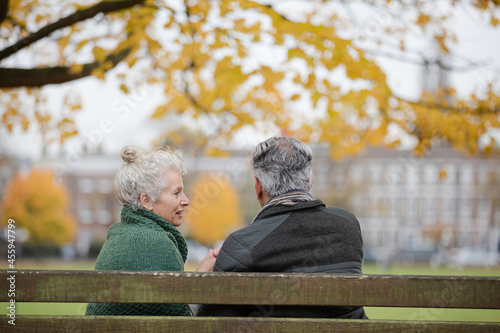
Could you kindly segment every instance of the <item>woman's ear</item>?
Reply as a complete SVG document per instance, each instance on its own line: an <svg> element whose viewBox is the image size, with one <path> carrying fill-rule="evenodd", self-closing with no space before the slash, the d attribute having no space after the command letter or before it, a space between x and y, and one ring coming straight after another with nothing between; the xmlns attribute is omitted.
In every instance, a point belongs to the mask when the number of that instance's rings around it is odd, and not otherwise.
<svg viewBox="0 0 500 333"><path fill-rule="evenodd" d="M153 205L149 197L144 193L143 192L140 196L140 201L144 209L151 211L153 210Z"/></svg>

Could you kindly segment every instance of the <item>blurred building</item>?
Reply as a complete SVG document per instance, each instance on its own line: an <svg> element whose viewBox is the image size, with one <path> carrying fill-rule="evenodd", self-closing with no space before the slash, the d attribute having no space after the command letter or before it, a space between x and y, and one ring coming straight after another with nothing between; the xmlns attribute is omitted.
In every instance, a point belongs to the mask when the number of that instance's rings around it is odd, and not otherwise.
<svg viewBox="0 0 500 333"><path fill-rule="evenodd" d="M90 251L97 252L105 239L108 228L114 223L120 220L121 207L114 198L113 191L113 180L116 172L123 162L119 155L91 154L72 159L64 158L43 162L42 166L51 168L57 177L67 189L70 200L70 212L78 221L77 238L74 245L77 254L81 256L87 256Z"/></svg>
<svg viewBox="0 0 500 333"><path fill-rule="evenodd" d="M500 162L498 158L466 157L452 149L442 148L431 151L423 158L415 158L410 151L402 151L370 148L360 155L339 161L331 160L327 146L318 145L313 148L315 156L313 160L314 176L313 194L329 205L348 209L357 216L361 224L367 253L372 249L391 256L410 251L425 251L435 253L445 249L472 247L480 248L486 251L497 252L500 239ZM70 195L72 213L78 220L79 228L76 246L78 253L86 255L93 242L99 244L104 240L107 230L111 224L120 220L120 207L113 196L113 177L123 162L117 154L113 156L98 154L85 156L68 167L60 168L62 161L51 161L52 167L63 171L62 179ZM259 208L255 198L247 151L233 151L230 157L184 156L189 173L184 180L187 191L196 177L203 172L217 172L227 175L240 194L246 221L250 221Z"/></svg>
<svg viewBox="0 0 500 333"><path fill-rule="evenodd" d="M415 157L408 151L377 149L372 148L355 157L336 162L330 160L327 147L315 147L315 184L313 188L319 197L326 196L333 191L337 193L337 203L343 204L357 216L362 226L365 247L375 249L380 253L395 255L406 252L428 251L429 253L457 248L474 247L488 252L497 252L500 240L500 160L496 158L467 157L450 148L441 148L428 152L427 156L420 158Z"/></svg>

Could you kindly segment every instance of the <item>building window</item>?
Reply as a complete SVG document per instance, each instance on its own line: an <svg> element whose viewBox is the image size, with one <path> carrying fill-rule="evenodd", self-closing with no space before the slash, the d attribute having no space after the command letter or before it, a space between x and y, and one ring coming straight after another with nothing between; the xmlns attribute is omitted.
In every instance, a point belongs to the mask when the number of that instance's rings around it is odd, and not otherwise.
<svg viewBox="0 0 500 333"><path fill-rule="evenodd" d="M402 174L401 175L402 170L400 170L400 168L398 164L389 164L386 170L385 179L388 184L396 184L401 182Z"/></svg>
<svg viewBox="0 0 500 333"><path fill-rule="evenodd" d="M470 218L472 215L472 200L469 198L460 198L459 201L459 207L460 217L465 218ZM468 222L470 221L465 221Z"/></svg>
<svg viewBox="0 0 500 333"><path fill-rule="evenodd" d="M105 200L104 199L100 201L98 210L96 215L97 223L105 225L110 224L112 220L112 216L109 209L108 208Z"/></svg>
<svg viewBox="0 0 500 333"><path fill-rule="evenodd" d="M112 189L112 184L111 180L107 179L100 179L98 182L98 190L99 192L104 194L111 193Z"/></svg>
<svg viewBox="0 0 500 333"><path fill-rule="evenodd" d="M412 166L408 168L407 173L407 179L406 183L411 184L417 184L419 181L419 170L416 166Z"/></svg>
<svg viewBox="0 0 500 333"><path fill-rule="evenodd" d="M352 170L350 174L351 177L350 178L355 182L360 182L364 181L363 177L364 169L363 165L359 164L355 164L352 168Z"/></svg>
<svg viewBox="0 0 500 333"><path fill-rule="evenodd" d="M340 187L344 185L344 183L346 183L345 171L344 168L340 168L340 167L335 171L330 173L330 177L332 177L333 181L336 185ZM244 177L239 177L242 178Z"/></svg>
<svg viewBox="0 0 500 333"><path fill-rule="evenodd" d="M407 217L413 219L417 217L418 213L418 199L414 198L410 198L405 200L405 209L407 213Z"/></svg>
<svg viewBox="0 0 500 333"><path fill-rule="evenodd" d="M369 241L372 246L377 246L379 244L378 239L379 231L372 229L370 229L369 232Z"/></svg>
<svg viewBox="0 0 500 333"><path fill-rule="evenodd" d="M371 208L371 199L367 197L363 197L362 200L363 204L362 207L362 212L363 216L368 217L372 217L373 215Z"/></svg>
<svg viewBox="0 0 500 333"><path fill-rule="evenodd" d="M405 238L404 249L409 250L414 248L415 246L415 233L410 230L407 230L405 233Z"/></svg>
<svg viewBox="0 0 500 333"><path fill-rule="evenodd" d="M488 166L482 165L478 170L478 181L481 185L488 184L489 180L490 182L489 175L489 170Z"/></svg>
<svg viewBox="0 0 500 333"><path fill-rule="evenodd" d="M80 192L88 194L94 192L94 183L92 179L87 178L83 178L79 180L79 188Z"/></svg>
<svg viewBox="0 0 500 333"><path fill-rule="evenodd" d="M91 224L93 221L93 215L90 206L89 202L86 200L82 200L79 202L78 213L78 218L81 224Z"/></svg>
<svg viewBox="0 0 500 333"><path fill-rule="evenodd" d="M440 181L442 181L447 184L456 184L457 182L457 169L455 165L449 164L447 164L442 167L442 171L444 171L443 176L446 177Z"/></svg>
<svg viewBox="0 0 500 333"><path fill-rule="evenodd" d="M392 217L400 217L400 199L396 198L390 198L389 201L389 216Z"/></svg>
<svg viewBox="0 0 500 333"><path fill-rule="evenodd" d="M424 216L428 219L430 219L435 220L437 216L436 217L437 205L437 200L433 198L426 198L424 202Z"/></svg>
<svg viewBox="0 0 500 333"><path fill-rule="evenodd" d="M445 199L444 215L445 219L449 220L453 220L455 218L456 204L456 200L455 198L451 198L449 199Z"/></svg>
<svg viewBox="0 0 500 333"><path fill-rule="evenodd" d="M434 184L438 182L439 178L439 171L437 167L435 165L431 164L426 164L424 167L424 173L423 178L424 176L424 182L430 184Z"/></svg>
<svg viewBox="0 0 500 333"><path fill-rule="evenodd" d="M367 171L369 175L369 179L371 183L377 184L381 182L382 178L382 169L381 165L377 164L371 164L369 168L367 168Z"/></svg>
<svg viewBox="0 0 500 333"><path fill-rule="evenodd" d="M112 220L110 211L105 210L99 210L96 215L97 221L100 224L106 225L111 223Z"/></svg>
<svg viewBox="0 0 500 333"><path fill-rule="evenodd" d="M467 232L461 231L458 233L457 242L457 247L464 247L468 245L469 236Z"/></svg>
<svg viewBox="0 0 500 333"><path fill-rule="evenodd" d="M467 165L463 165L460 170L460 183L463 184L469 184L473 183L473 169L471 165L465 164Z"/></svg>
<svg viewBox="0 0 500 333"><path fill-rule="evenodd" d="M362 211L363 209L363 201L364 199L362 195L358 194L354 194L352 198L352 200L354 207L358 210Z"/></svg>
<svg viewBox="0 0 500 333"><path fill-rule="evenodd" d="M490 216L491 210L491 200L483 197L478 200L479 202L478 211L477 213L478 217L486 217Z"/></svg>

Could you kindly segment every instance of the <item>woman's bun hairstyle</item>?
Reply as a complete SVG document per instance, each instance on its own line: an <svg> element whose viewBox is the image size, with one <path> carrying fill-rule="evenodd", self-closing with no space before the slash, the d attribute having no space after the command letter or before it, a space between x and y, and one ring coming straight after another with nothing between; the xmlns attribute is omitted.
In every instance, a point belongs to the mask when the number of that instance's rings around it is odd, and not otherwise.
<svg viewBox="0 0 500 333"><path fill-rule="evenodd" d="M122 160L128 163L132 163L133 161L137 159L141 152L140 148L137 147L132 145L128 145L124 147L123 147L120 153L121 155Z"/></svg>

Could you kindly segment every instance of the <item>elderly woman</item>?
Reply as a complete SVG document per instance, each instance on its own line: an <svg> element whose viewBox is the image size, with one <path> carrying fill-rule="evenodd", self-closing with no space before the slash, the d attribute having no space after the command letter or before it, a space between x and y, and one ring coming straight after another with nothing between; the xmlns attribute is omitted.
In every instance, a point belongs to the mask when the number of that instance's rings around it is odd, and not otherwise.
<svg viewBox="0 0 500 333"><path fill-rule="evenodd" d="M95 270L131 270L154 271L183 271L188 250L185 239L177 229L182 223L184 210L190 203L184 192L182 175L186 173L180 152L172 149L159 148L150 152L144 152L133 146L125 146L121 152L121 157L126 163L117 172L114 183L114 192L120 203L124 206L121 213L121 221L111 226L108 231L106 240L97 259ZM86 315L170 315L189 316L190 312L186 304L160 304L90 303L87 308ZM212 271L217 253L211 249L196 271Z"/></svg>

